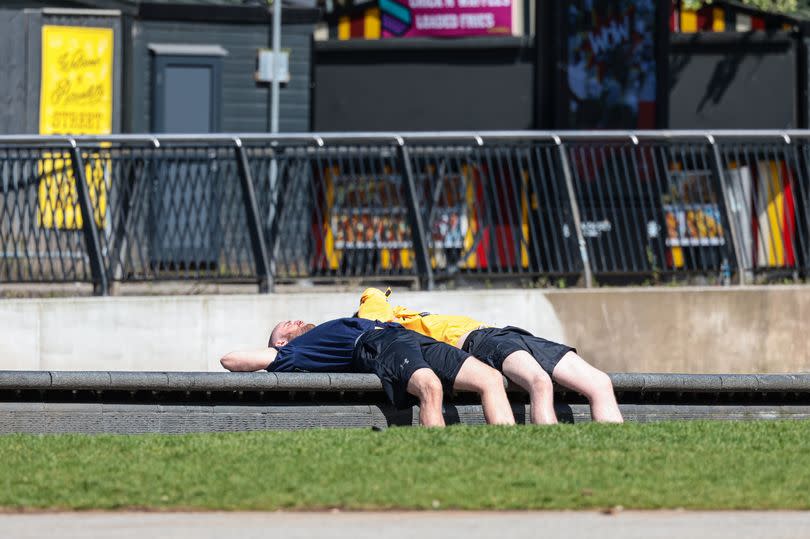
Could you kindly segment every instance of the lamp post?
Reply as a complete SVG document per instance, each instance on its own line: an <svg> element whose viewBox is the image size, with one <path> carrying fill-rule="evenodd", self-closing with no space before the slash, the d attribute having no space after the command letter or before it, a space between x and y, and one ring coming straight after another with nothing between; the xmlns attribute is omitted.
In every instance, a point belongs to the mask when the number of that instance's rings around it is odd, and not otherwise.
<svg viewBox="0 0 810 539"><path fill-rule="evenodd" d="M273 0L272 33L272 46L273 52L271 92L271 122L270 131L274 134L279 132L279 96L280 90L279 69L281 49L281 0Z"/></svg>

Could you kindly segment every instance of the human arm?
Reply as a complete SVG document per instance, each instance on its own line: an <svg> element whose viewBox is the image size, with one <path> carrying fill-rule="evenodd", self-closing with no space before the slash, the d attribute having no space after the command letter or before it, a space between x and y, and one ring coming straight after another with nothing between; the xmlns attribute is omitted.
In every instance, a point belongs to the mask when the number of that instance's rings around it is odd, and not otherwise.
<svg viewBox="0 0 810 539"><path fill-rule="evenodd" d="M230 352L221 358L220 363L226 369L233 372L249 372L263 370L267 368L276 358L277 350L274 348L269 348L247 351L234 351Z"/></svg>

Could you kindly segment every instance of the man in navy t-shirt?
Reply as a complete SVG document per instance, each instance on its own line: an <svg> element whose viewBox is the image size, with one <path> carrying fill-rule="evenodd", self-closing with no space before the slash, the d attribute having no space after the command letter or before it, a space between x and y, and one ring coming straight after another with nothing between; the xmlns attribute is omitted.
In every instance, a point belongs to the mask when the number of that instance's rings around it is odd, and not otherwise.
<svg viewBox="0 0 810 539"><path fill-rule="evenodd" d="M401 408L412 406L414 396L420 404L420 422L427 426L443 426L442 404L443 392L455 389L475 391L481 394L485 417L489 423L514 424L514 419L499 372L459 349L406 329L397 323L373 321L359 318L341 318L317 325L288 320L277 324L271 333L267 349L228 353L221 360L221 365L231 371L254 371L264 369L273 372L363 372L374 373L381 379L384 391L392 403Z"/></svg>

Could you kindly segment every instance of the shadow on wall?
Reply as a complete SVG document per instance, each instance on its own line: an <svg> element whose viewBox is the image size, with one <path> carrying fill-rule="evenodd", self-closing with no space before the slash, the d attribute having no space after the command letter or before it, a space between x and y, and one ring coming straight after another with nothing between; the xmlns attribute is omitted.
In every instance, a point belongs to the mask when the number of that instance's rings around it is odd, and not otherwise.
<svg viewBox="0 0 810 539"><path fill-rule="evenodd" d="M737 76L740 67L747 56L751 55L750 45L753 41L754 32L747 32L740 35L738 42L725 44L722 48L727 54L717 63L706 86L705 91L696 108L696 113L701 113L707 104L718 105L725 95ZM680 80L680 76L691 62L692 54L679 54L670 59L669 87L670 93ZM701 46L701 34L697 33L692 35L688 42L688 47L698 51ZM757 56L757 66L762 62L762 56Z"/></svg>

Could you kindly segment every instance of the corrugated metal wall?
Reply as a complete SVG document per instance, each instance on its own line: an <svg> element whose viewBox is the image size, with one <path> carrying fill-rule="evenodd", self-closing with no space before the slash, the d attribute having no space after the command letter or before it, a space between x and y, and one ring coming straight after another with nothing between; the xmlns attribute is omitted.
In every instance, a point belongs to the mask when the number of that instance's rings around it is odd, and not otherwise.
<svg viewBox="0 0 810 539"><path fill-rule="evenodd" d="M112 28L115 36L113 64L114 68L113 93L113 132L120 132L120 123L122 56L122 41L121 20L119 16L106 16L55 14L34 10L0 10L0 133L13 134L37 134L39 129L39 114L42 36L41 29L43 25L55 25Z"/></svg>
<svg viewBox="0 0 810 539"><path fill-rule="evenodd" d="M227 132L265 132L269 130L269 85L254 82L258 48L269 48L271 41L269 24L234 24L172 21L135 21L132 27L133 41L131 78L129 83L132 87L131 115L127 129L132 132L151 132L151 95L152 57L148 47L150 43L205 45L219 45L229 52L223 59L222 82L223 86L222 129ZM282 131L308 131L310 126L309 96L310 78L310 57L312 24L284 25L282 32L282 47L290 50L290 83L281 87L281 110L280 127Z"/></svg>
<svg viewBox="0 0 810 539"><path fill-rule="evenodd" d="M0 133L21 133L26 130L25 119L27 89L26 84L26 32L25 17L22 11L16 10L0 10L0 71L2 75L0 79Z"/></svg>

